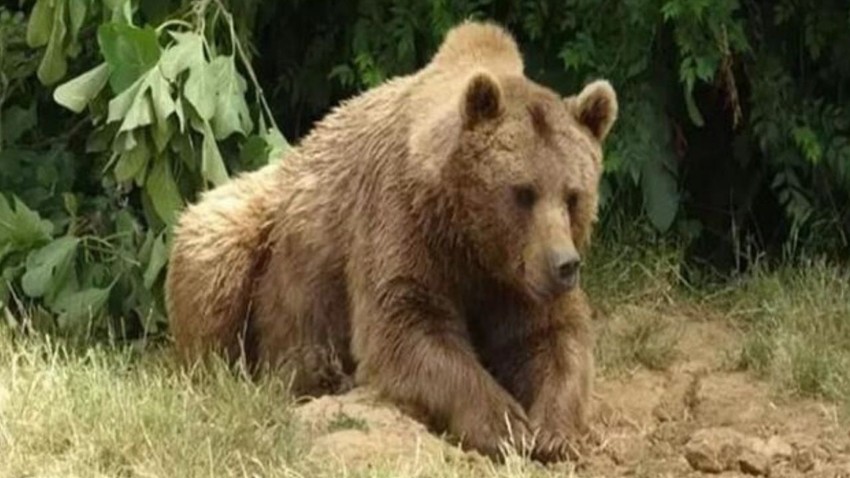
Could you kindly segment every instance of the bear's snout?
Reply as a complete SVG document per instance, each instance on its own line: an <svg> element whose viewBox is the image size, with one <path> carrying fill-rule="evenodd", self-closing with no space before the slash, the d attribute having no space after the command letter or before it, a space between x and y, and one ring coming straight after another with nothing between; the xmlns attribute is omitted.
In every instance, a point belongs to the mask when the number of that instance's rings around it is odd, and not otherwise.
<svg viewBox="0 0 850 478"><path fill-rule="evenodd" d="M581 260L580 256L573 248L568 249L555 249L550 251L548 255L549 257L550 279L553 285L553 289L558 293L562 293L573 289L578 283Z"/></svg>

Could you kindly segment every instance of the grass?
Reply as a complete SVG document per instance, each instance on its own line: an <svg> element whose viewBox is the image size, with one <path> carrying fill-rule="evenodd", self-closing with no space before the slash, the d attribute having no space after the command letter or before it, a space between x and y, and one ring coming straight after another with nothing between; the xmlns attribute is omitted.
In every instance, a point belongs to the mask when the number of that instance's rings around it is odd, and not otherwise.
<svg viewBox="0 0 850 478"><path fill-rule="evenodd" d="M752 370L780 385L802 395L820 397L843 402L850 408L850 273L820 262L814 262L801 267L789 267L772 272L757 271L725 298L728 313L744 330L744 339L738 362L741 367Z"/></svg>
<svg viewBox="0 0 850 478"><path fill-rule="evenodd" d="M294 418L284 383L271 378L251 382L221 366L189 372L178 368L167 350L137 351L100 346L75 352L46 338L22 337L0 326L0 477L36 476L107 477L235 476L240 477L467 477L478 476L515 478L571 475L570 470L546 468L514 456L501 466L429 456L398 462L377 463L368 468L348 469L339 463L313 460L307 452L311 439L306 429ZM599 333L596 352L602 375L642 367L665 370L676 358L677 343L685 320L722 320L741 332L736 365L793 392L850 404L850 276L837 268L818 262L772 271L757 270L718 290L694 290L679 276L679 256L675 247L637 248L622 244L597 246L583 280L597 311ZM331 421L330 429L369 432L369 425L342 413Z"/></svg>
<svg viewBox="0 0 850 478"><path fill-rule="evenodd" d="M328 424L328 430L332 432L342 430L352 430L369 431L369 424L363 419L351 416L341 411L339 411Z"/></svg>
<svg viewBox="0 0 850 478"><path fill-rule="evenodd" d="M652 369L665 369L675 360L676 348L683 320L721 320L740 333L740 346L734 358L735 365L773 383L781 391L803 396L825 399L843 404L846 411L850 413L850 270L822 261L803 261L771 270L758 266L746 274L722 286L697 287L687 284L680 274L680 262L678 248L664 245L650 249L630 247L628 239L620 244L603 243L591 256L585 285L599 312L601 323L596 350L598 362L603 370L616 372L640 366Z"/></svg>
<svg viewBox="0 0 850 478"><path fill-rule="evenodd" d="M616 372L642 367L657 370L666 369L676 359L676 348L683 324L679 318L683 302L688 302L681 290L682 281L679 275L679 253L675 247L661 245L652 249L630 246L627 240L616 244L605 242L594 247L583 283L597 312L597 337L595 349L597 364L603 371Z"/></svg>
<svg viewBox="0 0 850 478"><path fill-rule="evenodd" d="M203 371L184 371L175 366L167 351L151 351L140 355L129 351L97 347L78 354L45 339L16 337L6 328L0 328L0 477L231 477L427 477L448 478L483 477L525 478L566 476L563 469L548 469L514 455L503 466L465 460L448 461L443 456L423 456L403 462L379 462L368 468L348 469L336 462L312 460L306 452L311 440L305 429L294 419L283 382L272 379L248 381L220 365ZM364 422L342 415L332 422L341 429L366 429Z"/></svg>
<svg viewBox="0 0 850 478"><path fill-rule="evenodd" d="M167 358L155 352L137 359L130 352L96 348L81 354L71 354L62 347L37 339L14 340L6 333L0 349L0 476L215 476L221 474L232 476L293 476L290 464L302 450L297 430L292 422L284 387L272 381L253 384L233 376L222 367L211 372L191 374L175 370Z"/></svg>
<svg viewBox="0 0 850 478"><path fill-rule="evenodd" d="M596 349L597 361L604 371L628 370L639 366L652 370L665 370L675 361L677 354L676 347L684 324L659 314L639 308L632 312L625 311L616 316L621 319L618 324L616 319L603 328L597 339Z"/></svg>

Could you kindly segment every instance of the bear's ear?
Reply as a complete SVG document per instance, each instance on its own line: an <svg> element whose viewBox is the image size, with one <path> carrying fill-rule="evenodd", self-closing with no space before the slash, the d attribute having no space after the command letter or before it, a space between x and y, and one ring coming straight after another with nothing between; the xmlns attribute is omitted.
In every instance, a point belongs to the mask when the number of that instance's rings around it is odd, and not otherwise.
<svg viewBox="0 0 850 478"><path fill-rule="evenodd" d="M465 128L471 128L485 121L494 119L501 114L503 105L502 90L497 79L487 72L476 72L468 81L463 92L462 107L463 123Z"/></svg>
<svg viewBox="0 0 850 478"><path fill-rule="evenodd" d="M617 118L618 112L618 104L616 94L609 82L604 80L598 80L589 84L581 91L577 97L573 97L568 100L575 116L579 123L585 126L598 141L602 142L608 134Z"/></svg>

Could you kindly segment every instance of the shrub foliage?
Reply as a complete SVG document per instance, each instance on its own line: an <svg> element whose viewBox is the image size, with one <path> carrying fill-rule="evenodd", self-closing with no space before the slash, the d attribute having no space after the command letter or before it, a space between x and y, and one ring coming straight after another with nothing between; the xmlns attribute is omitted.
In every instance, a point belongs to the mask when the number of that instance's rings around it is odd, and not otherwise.
<svg viewBox="0 0 850 478"><path fill-rule="evenodd" d="M428 0L286 1L238 0L18 0L0 9L0 304L27 315L33 327L74 335L128 337L157 334L164 330L162 283L168 255L171 228L179 211L206 189L222 184L235 174L284 158L289 144L340 99L423 65L450 27L467 18L494 19L514 31L526 56L528 75L566 94L597 76L610 79L620 94L621 118L607 152L603 192L603 218L644 218L654 234L729 247L735 263L746 251L779 249L785 253L847 255L850 228L850 113L846 109L850 72L850 8L840 0Z"/></svg>

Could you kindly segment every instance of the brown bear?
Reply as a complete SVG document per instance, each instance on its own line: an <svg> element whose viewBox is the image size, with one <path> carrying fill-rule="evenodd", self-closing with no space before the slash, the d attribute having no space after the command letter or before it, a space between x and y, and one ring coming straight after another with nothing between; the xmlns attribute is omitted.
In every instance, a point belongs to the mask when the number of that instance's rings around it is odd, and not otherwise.
<svg viewBox="0 0 850 478"><path fill-rule="evenodd" d="M592 373L589 307L579 285L580 252L587 246L596 212L604 140L617 116L617 99L607 81L592 82L577 95L564 98L526 78L517 45L507 32L494 24L467 22L451 30L431 62L415 74L394 79L343 103L320 122L284 160L238 178L210 192L183 213L176 229L167 282L169 314L177 349L190 362L212 350L263 368L284 366L293 373L295 394L314 395L341 390L350 375L404 408L421 414L434 427L459 437L466 446L496 456L508 436L534 438L533 454L542 460L563 459L586 428L585 413Z"/></svg>

